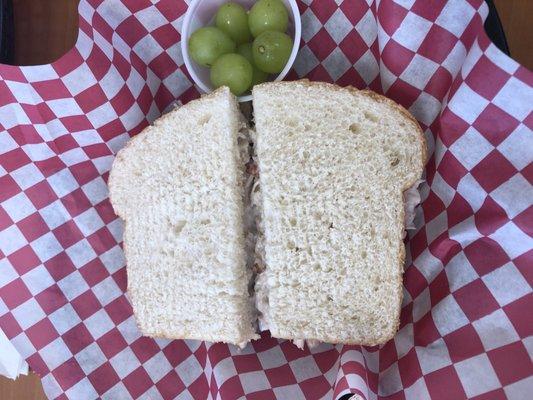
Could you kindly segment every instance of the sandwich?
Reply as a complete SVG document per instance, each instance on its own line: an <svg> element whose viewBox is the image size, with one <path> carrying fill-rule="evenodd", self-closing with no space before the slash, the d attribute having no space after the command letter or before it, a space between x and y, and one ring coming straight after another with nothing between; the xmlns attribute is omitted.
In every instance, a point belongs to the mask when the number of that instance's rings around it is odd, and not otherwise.
<svg viewBox="0 0 533 400"><path fill-rule="evenodd" d="M254 130L249 129L230 90L222 88L163 116L131 141L117 156L109 178L110 198L116 213L125 221L124 248L127 261L128 290L139 327L146 336L195 339L243 345L259 337L256 331L269 329L273 337L290 339L299 347L320 342L372 345L387 342L398 329L402 289L402 275L405 252L402 240L407 220L417 200L414 188L421 176L426 156L424 136L414 118L396 103L372 92L306 81L267 83L253 87ZM403 195L407 193L410 200L407 208Z"/></svg>
<svg viewBox="0 0 533 400"><path fill-rule="evenodd" d="M246 128L234 97L226 87L212 93L169 112L131 140L118 154L113 164L109 179L110 199L116 213L125 221L124 250L127 262L128 292L140 331L146 336L185 339L198 339L242 345L259 336L255 332L255 315L248 287L252 273L246 266L244 219L244 168L248 146L240 144Z"/></svg>
<svg viewBox="0 0 533 400"><path fill-rule="evenodd" d="M254 150L258 167L258 187L254 191L261 237L257 253L260 272L256 278L256 302L263 329L268 328L274 337L293 340L301 346L303 341L371 345L383 343L392 338L398 328L402 293L402 277L405 252L403 241L405 215L403 193L416 184L422 173L426 157L424 135L416 121L407 111L392 101L373 92L344 88L329 84L299 81L263 84L253 88L253 104L255 120Z"/></svg>

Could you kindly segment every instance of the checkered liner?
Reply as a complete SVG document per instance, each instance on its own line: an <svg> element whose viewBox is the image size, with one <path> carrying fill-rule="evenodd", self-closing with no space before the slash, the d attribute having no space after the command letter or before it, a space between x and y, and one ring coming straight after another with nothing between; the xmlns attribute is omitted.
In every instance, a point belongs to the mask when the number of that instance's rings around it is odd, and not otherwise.
<svg viewBox="0 0 533 400"><path fill-rule="evenodd" d="M53 64L33 67L0 66L0 327L42 379L48 397L62 399L186 399L271 399L336 398L354 392L367 399L527 398L533 384L533 325L531 320L533 269L533 196L532 73L505 56L490 43L481 26L488 10L482 0L320 0L299 2L303 26L302 46L290 78L303 77L376 90L400 102L417 117L427 136L430 154L415 231L408 239L401 327L393 341L379 347L321 345L313 350L300 351L289 342L273 339L267 334L240 351L231 346L191 341L153 340L139 335L127 297L125 263L120 245L123 226L109 205L106 181L113 157L126 141L153 120L176 99L184 103L200 95L185 70L179 44L181 23L187 4L180 0L82 0L80 4L80 32L75 48Z"/></svg>

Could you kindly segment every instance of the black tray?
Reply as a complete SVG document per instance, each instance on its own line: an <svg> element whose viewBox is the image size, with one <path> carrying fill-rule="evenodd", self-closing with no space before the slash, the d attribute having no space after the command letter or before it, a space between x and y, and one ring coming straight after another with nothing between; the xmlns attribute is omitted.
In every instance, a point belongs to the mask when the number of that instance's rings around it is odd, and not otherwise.
<svg viewBox="0 0 533 400"><path fill-rule="evenodd" d="M501 51L510 56L510 53L503 27L500 20L499 16L492 0L485 0L489 8L489 13L484 25L487 34L491 40Z"/></svg>
<svg viewBox="0 0 533 400"><path fill-rule="evenodd" d="M11 64L13 60L14 49L13 47L14 43L13 36L13 8L11 0L0 0L0 63Z"/></svg>

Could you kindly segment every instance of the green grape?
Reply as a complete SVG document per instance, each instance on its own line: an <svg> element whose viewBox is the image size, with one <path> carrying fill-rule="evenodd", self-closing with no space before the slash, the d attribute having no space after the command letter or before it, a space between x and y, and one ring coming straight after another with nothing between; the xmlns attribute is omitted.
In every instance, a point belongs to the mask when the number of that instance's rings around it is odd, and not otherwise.
<svg viewBox="0 0 533 400"><path fill-rule="evenodd" d="M291 54L293 43L292 39L284 33L273 31L267 31L258 36L253 42L252 51L255 66L264 72L273 73L278 73L282 71L286 64Z"/></svg>
<svg viewBox="0 0 533 400"><path fill-rule="evenodd" d="M243 56L244 57L254 66L254 64L252 52L252 44L250 43L242 43L244 44L240 44L237 48L237 53Z"/></svg>
<svg viewBox="0 0 533 400"><path fill-rule="evenodd" d="M253 68L253 74L251 87L264 82L267 80L269 74L261 70L256 67L253 59L252 50L252 43L244 43L239 45L237 49L237 53L243 56L249 61Z"/></svg>
<svg viewBox="0 0 533 400"><path fill-rule="evenodd" d="M217 88L221 86L228 86L234 95L238 96L248 90L252 82L253 68L246 58L239 54L230 53L223 55L216 60L211 69L210 74L210 78L213 85Z"/></svg>
<svg viewBox="0 0 533 400"><path fill-rule="evenodd" d="M265 72L258 69L259 68L254 67L253 70L252 82L250 86L250 88L251 88L256 85L265 82L268 78L269 74Z"/></svg>
<svg viewBox="0 0 533 400"><path fill-rule="evenodd" d="M250 41L251 35L248 25L248 17L245 9L239 4L231 2L228 2L219 7L215 19L215 25L238 44Z"/></svg>
<svg viewBox="0 0 533 400"><path fill-rule="evenodd" d="M284 32L287 30L288 22L288 13L284 3L280 0L258 0L251 9L248 16L248 22L250 30L253 36L257 37L262 33L266 31L273 31Z"/></svg>
<svg viewBox="0 0 533 400"><path fill-rule="evenodd" d="M233 52L235 51L236 46L229 36L219 29L215 27L204 27L197 30L190 36L188 44L189 46L189 53L194 61L203 66L210 67L221 55Z"/></svg>

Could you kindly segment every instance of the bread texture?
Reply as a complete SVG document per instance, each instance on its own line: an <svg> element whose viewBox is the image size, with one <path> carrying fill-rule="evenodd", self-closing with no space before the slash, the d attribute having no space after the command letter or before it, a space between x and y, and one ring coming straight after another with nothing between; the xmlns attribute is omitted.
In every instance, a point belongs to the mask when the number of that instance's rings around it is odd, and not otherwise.
<svg viewBox="0 0 533 400"><path fill-rule="evenodd" d="M197 339L241 345L256 337L254 325L255 316L249 292L251 273L245 266L246 256L244 248L243 209L244 160L239 151L238 138L242 120L235 98L226 87L169 112L131 140L117 155L109 177L110 198L115 211L125 222L124 249L127 261L128 290L137 322L143 334L147 336L186 339Z"/></svg>
<svg viewBox="0 0 533 400"><path fill-rule="evenodd" d="M414 119L405 109L377 93L305 81L269 83L255 86L253 92L256 137L254 144L259 168L261 224L265 269L256 280L257 304L273 336L299 341L303 339L333 343L372 345L383 343L392 338L398 328L402 293L402 276L405 251L402 240L404 229L404 210L403 193L420 178L426 159L426 147L423 133Z"/></svg>

